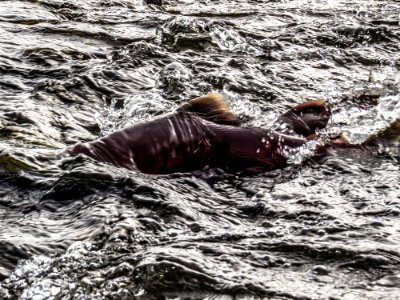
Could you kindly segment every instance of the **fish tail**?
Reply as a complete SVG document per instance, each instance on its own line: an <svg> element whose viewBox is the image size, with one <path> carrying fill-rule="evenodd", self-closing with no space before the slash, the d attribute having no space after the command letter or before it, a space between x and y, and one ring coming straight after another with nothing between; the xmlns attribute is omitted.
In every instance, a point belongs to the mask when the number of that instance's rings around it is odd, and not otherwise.
<svg viewBox="0 0 400 300"><path fill-rule="evenodd" d="M390 125L376 133L370 135L362 144L362 145L369 146L376 146L391 147L400 145L400 118L395 119Z"/></svg>

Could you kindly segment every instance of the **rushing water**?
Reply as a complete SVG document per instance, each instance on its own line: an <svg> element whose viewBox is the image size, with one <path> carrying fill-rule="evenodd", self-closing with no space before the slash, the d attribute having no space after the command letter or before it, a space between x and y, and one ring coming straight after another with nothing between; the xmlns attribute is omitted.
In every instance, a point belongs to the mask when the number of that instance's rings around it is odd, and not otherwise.
<svg viewBox="0 0 400 300"><path fill-rule="evenodd" d="M313 145L291 156L292 165L286 169L251 177L225 174L216 169L203 173L150 176L102 164L83 157L69 158L61 155L64 148L77 142L90 141L138 121L172 111L187 100L209 92L221 92L228 98L234 111L251 126L267 127L276 116L296 104L311 98L325 98L332 102L334 115L327 132L346 131L353 142L358 142L400 117L400 3L396 1L255 1L183 0L179 1L99 0L0 1L0 280L0 299L144 299L160 297L194 299L400 299L400 180L398 148L381 149L380 154L363 151L337 151L318 163L304 162ZM343 97L365 92L379 95L378 103L374 105L343 101Z"/></svg>

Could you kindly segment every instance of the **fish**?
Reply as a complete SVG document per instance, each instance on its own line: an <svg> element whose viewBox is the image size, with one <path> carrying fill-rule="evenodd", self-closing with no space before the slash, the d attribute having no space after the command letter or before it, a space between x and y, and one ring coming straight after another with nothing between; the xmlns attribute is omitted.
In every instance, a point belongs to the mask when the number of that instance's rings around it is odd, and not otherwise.
<svg viewBox="0 0 400 300"><path fill-rule="evenodd" d="M196 171L211 168L218 168L230 173L240 172L259 173L286 167L289 163L285 151L302 147L311 139L315 139L317 130L325 128L331 116L331 111L326 101L321 99L313 100L295 106L277 118L274 125L285 129L280 131L269 129L245 126L238 116L230 110L228 102L222 94L213 93L190 100L173 112L156 118L143 121L112 133L104 137L89 143L79 143L67 149L69 155L74 156L82 154L100 162L149 174L167 174Z"/></svg>

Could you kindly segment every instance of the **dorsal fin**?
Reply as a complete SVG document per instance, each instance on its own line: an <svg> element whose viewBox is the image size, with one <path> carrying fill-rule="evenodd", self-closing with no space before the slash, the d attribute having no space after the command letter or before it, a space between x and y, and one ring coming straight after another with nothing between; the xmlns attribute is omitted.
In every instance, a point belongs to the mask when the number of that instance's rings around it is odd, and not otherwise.
<svg viewBox="0 0 400 300"><path fill-rule="evenodd" d="M184 111L193 113L209 121L220 124L229 125L240 126L241 122L235 114L230 111L229 106L225 98L221 94L213 93L193 99L179 108L178 111Z"/></svg>

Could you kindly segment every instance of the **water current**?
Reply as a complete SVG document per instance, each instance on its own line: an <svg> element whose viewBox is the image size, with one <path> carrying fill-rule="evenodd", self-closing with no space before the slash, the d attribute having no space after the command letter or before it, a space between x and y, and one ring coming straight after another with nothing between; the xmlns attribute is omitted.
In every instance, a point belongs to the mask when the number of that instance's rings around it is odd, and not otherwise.
<svg viewBox="0 0 400 300"><path fill-rule="evenodd" d="M254 176L226 174L219 170L163 176L147 175L99 163L85 157L64 157L64 148L79 142L91 141L141 120L171 112L190 99L211 92L223 93L237 114L250 126L267 128L276 116L298 103L315 98L329 99L334 115L325 133L345 131L352 142L359 142L400 117L400 5L399 1L327 0L270 1L166 0L31 0L33 1L0 1L0 299L375 299L400 299L400 180L398 147L376 151L337 151L317 162L306 160L313 148L312 143L290 157L291 164L288 168ZM354 94L375 94L379 100L374 104L351 101Z"/></svg>

